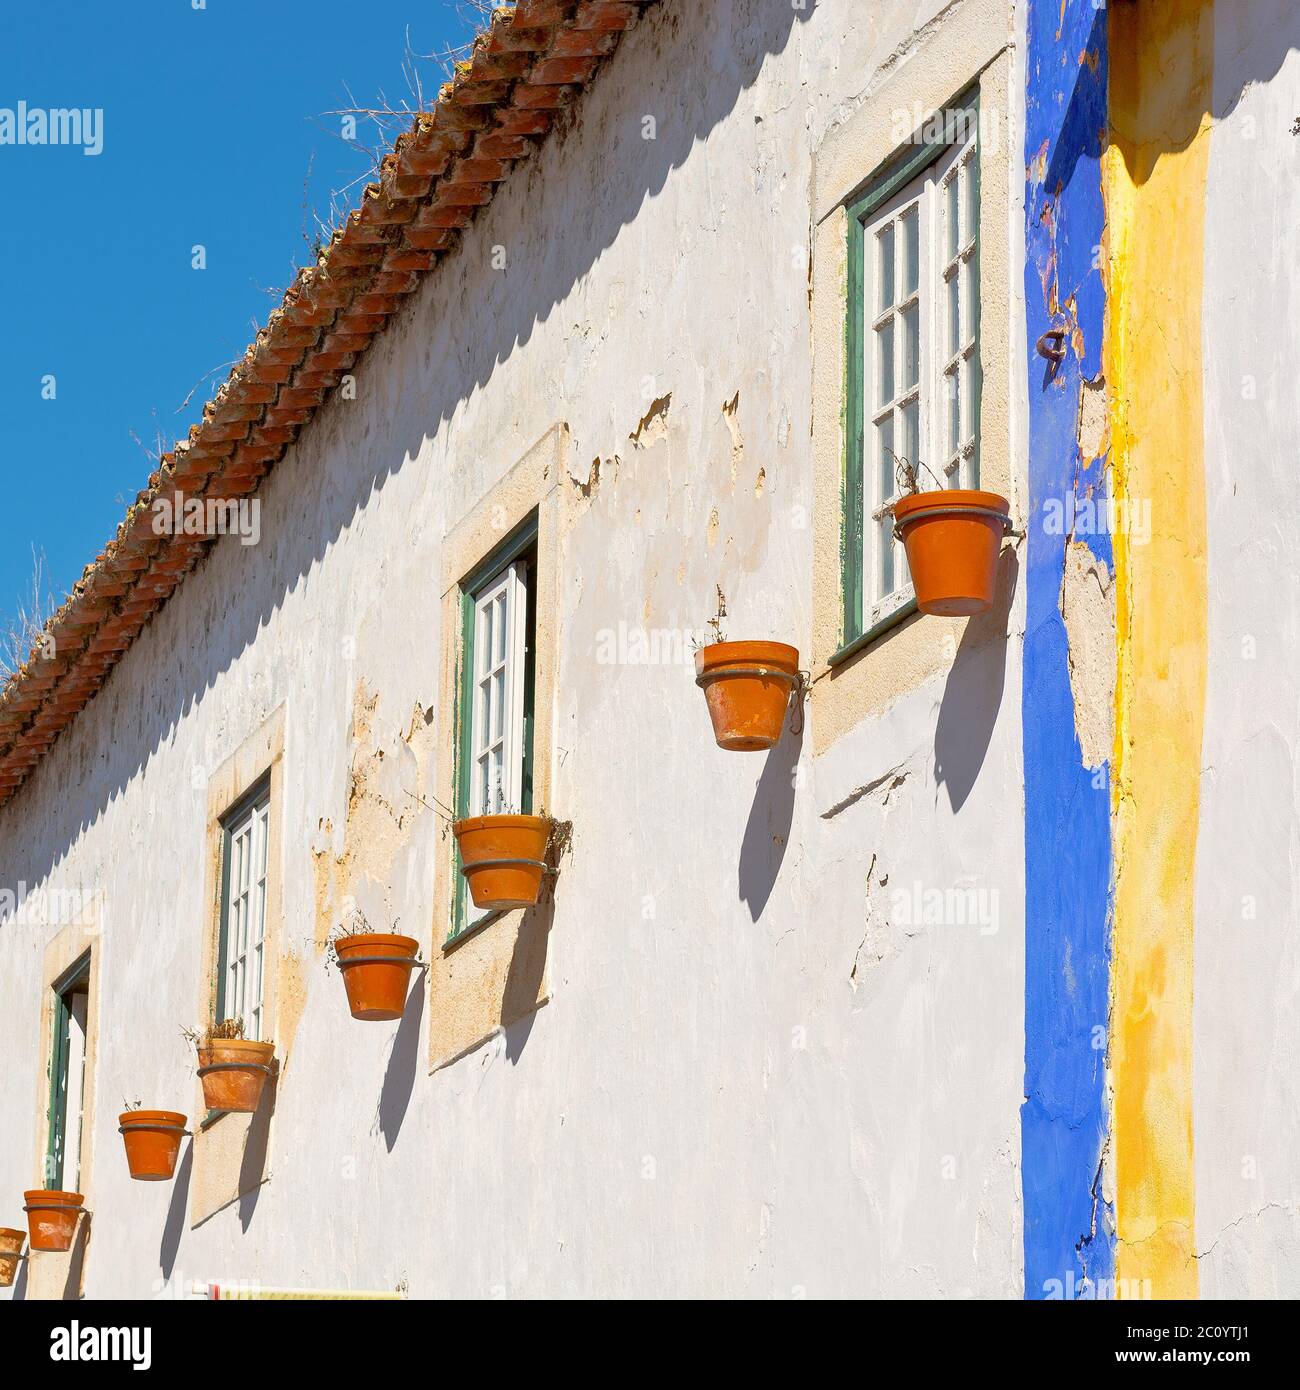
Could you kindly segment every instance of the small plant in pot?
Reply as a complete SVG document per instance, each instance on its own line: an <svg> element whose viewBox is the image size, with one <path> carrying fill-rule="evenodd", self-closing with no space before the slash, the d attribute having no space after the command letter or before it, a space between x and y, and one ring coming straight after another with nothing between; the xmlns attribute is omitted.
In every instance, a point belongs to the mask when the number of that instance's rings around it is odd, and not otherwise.
<svg viewBox="0 0 1300 1390"><path fill-rule="evenodd" d="M718 614L708 622L716 640L695 652L696 684L704 691L717 745L729 751L766 751L779 741L792 695L799 700L802 689L798 648L774 641L726 641L722 622L726 616L725 597L718 589Z"/></svg>
<svg viewBox="0 0 1300 1390"><path fill-rule="evenodd" d="M14 1283L28 1232L13 1228L0 1228L0 1287L10 1287Z"/></svg>
<svg viewBox="0 0 1300 1390"><path fill-rule="evenodd" d="M535 907L548 869L548 855L555 823L544 811L542 815L496 814L473 816L454 822L452 828L458 844L462 873L465 877L476 909L493 911ZM498 792L495 804L504 804Z"/></svg>
<svg viewBox="0 0 1300 1390"><path fill-rule="evenodd" d="M129 1171L133 1179L143 1181L167 1181L174 1176L181 1140L185 1135L186 1116L178 1112L144 1109L141 1101L124 1102L125 1109L119 1116L119 1131L123 1136Z"/></svg>
<svg viewBox="0 0 1300 1390"><path fill-rule="evenodd" d="M242 1019L227 1019L215 1025L204 1035L188 1029L183 1033L196 1047L204 1100L210 1110L253 1114L258 1108L274 1063L274 1044L244 1039Z"/></svg>
<svg viewBox="0 0 1300 1390"><path fill-rule="evenodd" d="M390 933L372 933L363 912L354 908L346 924L337 928L330 941L336 964L342 974L352 1017L365 1021L391 1021L401 1018L405 1008L411 970L417 966L418 941L409 937Z"/></svg>
<svg viewBox="0 0 1300 1390"><path fill-rule="evenodd" d="M903 542L919 608L925 614L948 616L970 616L989 611L994 601L998 560L1003 537L1010 528L1010 503L1000 495L972 489L949 488L931 474L936 489L921 491L918 471L906 459L898 459L897 476L901 495L894 505L895 533Z"/></svg>
<svg viewBox="0 0 1300 1390"><path fill-rule="evenodd" d="M78 1218L82 1213L84 1201L82 1194L55 1190L28 1190L24 1194L31 1250L46 1252L66 1252L71 1248L75 1235Z"/></svg>

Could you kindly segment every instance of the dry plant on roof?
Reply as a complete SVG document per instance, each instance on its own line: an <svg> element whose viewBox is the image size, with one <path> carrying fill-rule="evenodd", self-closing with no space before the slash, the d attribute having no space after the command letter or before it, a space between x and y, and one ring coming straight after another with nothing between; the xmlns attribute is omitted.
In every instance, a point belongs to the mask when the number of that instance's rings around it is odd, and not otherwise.
<svg viewBox="0 0 1300 1390"><path fill-rule="evenodd" d="M41 646L45 627L61 605L61 601L50 588L46 577L44 552L37 552L33 545L32 552L33 571L29 590L20 595L13 610L0 623L0 683L12 677ZM42 651L41 655L52 656L54 651Z"/></svg>

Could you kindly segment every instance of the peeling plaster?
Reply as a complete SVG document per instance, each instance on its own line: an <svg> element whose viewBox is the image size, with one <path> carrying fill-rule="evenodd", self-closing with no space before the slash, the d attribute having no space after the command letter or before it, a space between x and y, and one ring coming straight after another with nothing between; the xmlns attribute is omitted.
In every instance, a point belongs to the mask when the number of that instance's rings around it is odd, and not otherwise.
<svg viewBox="0 0 1300 1390"><path fill-rule="evenodd" d="M411 840L416 822L430 813L419 798L421 766L428 766L432 753L432 726L417 705L406 731L381 742L375 728L379 696L370 692L364 678L356 684L349 736L352 752L341 848L314 849L315 899L314 947L318 956L324 952L331 931L355 905L364 913L374 931L393 930L393 895L398 857ZM322 836L329 834L331 822L321 821Z"/></svg>
<svg viewBox="0 0 1300 1390"><path fill-rule="evenodd" d="M730 400L722 405L723 417L732 440L730 475L733 494L744 460L744 442L737 415L740 397L739 390Z"/></svg>
<svg viewBox="0 0 1300 1390"><path fill-rule="evenodd" d="M646 450L667 436L669 412L672 398L671 393L655 400L630 436L633 445Z"/></svg>
<svg viewBox="0 0 1300 1390"><path fill-rule="evenodd" d="M1074 704L1075 724L1085 768L1101 768L1111 757L1114 734L1114 703L1116 672L1116 630L1115 593L1107 563L1081 542L1071 540L1066 545L1059 605L1067 636L1069 681Z"/></svg>

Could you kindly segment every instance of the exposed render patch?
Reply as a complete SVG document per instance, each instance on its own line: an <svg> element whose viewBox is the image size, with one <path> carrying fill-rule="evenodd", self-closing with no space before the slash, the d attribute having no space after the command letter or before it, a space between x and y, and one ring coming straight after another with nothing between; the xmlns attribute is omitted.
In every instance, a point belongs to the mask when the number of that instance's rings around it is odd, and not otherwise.
<svg viewBox="0 0 1300 1390"><path fill-rule="evenodd" d="M667 436L669 411L672 397L670 393L655 400L648 411L641 419L636 429L630 436L632 442L637 448L647 449Z"/></svg>
<svg viewBox="0 0 1300 1390"><path fill-rule="evenodd" d="M316 877L314 943L318 955L324 951L332 928L354 904L367 914L375 931L391 930L393 869L399 853L410 839L417 820L427 812L419 796L420 768L427 762L434 729L417 706L406 732L383 744L376 738L373 726L379 697L369 693L363 678L356 687L350 733L352 751L342 848L333 853L331 823L321 821L322 847L312 849Z"/></svg>
<svg viewBox="0 0 1300 1390"><path fill-rule="evenodd" d="M1103 377L1093 381L1082 380L1080 386L1079 415L1077 433L1081 458L1085 466L1094 460L1103 457L1109 446L1109 407L1107 387Z"/></svg>
<svg viewBox="0 0 1300 1390"><path fill-rule="evenodd" d="M1066 544L1059 605L1067 636L1069 681L1074 705L1075 725L1085 766L1096 770L1110 759L1114 733L1114 704L1116 673L1116 628L1115 595L1108 566L1085 544L1072 540Z"/></svg>
<svg viewBox="0 0 1300 1390"><path fill-rule="evenodd" d="M737 416L739 401L739 390L730 401L723 404L722 411L724 420L731 438L732 444L730 466L731 485L733 494L744 457L744 443Z"/></svg>

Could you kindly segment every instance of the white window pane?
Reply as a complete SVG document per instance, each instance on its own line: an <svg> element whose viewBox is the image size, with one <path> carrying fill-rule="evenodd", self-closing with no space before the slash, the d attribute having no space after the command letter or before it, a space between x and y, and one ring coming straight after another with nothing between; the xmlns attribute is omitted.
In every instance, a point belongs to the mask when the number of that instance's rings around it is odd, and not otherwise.
<svg viewBox="0 0 1300 1390"><path fill-rule="evenodd" d="M926 478L918 466L920 459L919 439L920 417L919 399L914 399L901 408L902 446L900 453L918 472L918 483L924 484Z"/></svg>
<svg viewBox="0 0 1300 1390"><path fill-rule="evenodd" d="M894 227L890 223L877 235L877 281L879 288L876 312L880 312L894 305L895 261L894 238Z"/></svg>
<svg viewBox="0 0 1300 1390"><path fill-rule="evenodd" d="M246 1037L259 1038L262 984L260 960L254 957L260 951L265 932L269 842L269 799L265 793L230 828L230 874L226 918L223 923L222 947L226 962L222 1008L225 1017L242 1019Z"/></svg>
<svg viewBox="0 0 1300 1390"><path fill-rule="evenodd" d="M944 375L944 386L947 405L948 428L947 433L947 450L950 455L959 450L962 440L961 395L959 387L959 368Z"/></svg>
<svg viewBox="0 0 1300 1390"><path fill-rule="evenodd" d="M480 623L476 646L478 673L482 674L490 670L494 625L494 606L490 601L479 609Z"/></svg>
<svg viewBox="0 0 1300 1390"><path fill-rule="evenodd" d="M496 611L492 660L494 667L505 661L507 633L507 592L503 591L497 600L495 607Z"/></svg>
<svg viewBox="0 0 1300 1390"><path fill-rule="evenodd" d="M491 736L494 741L500 740L503 736L503 729L506 683L506 672L504 667L494 675L491 688L492 696Z"/></svg>
<svg viewBox="0 0 1300 1390"><path fill-rule="evenodd" d="M878 405L883 405L894 399L894 356L895 348L894 319L892 315L876 331L877 391L876 398Z"/></svg>
<svg viewBox="0 0 1300 1390"><path fill-rule="evenodd" d="M878 596L883 597L895 589L894 562L894 548L892 535L893 517L892 512L885 515L878 524L877 548L880 559L878 581L879 585Z"/></svg>
<svg viewBox="0 0 1300 1390"><path fill-rule="evenodd" d="M878 483L872 510L897 492L896 471L896 460L894 456L894 417L892 411L876 425L877 447L876 454L878 469Z"/></svg>
<svg viewBox="0 0 1300 1390"><path fill-rule="evenodd" d="M906 212L901 220L902 226L902 243L901 252L903 267L901 277L903 299L917 292L919 284L920 256L919 206L914 206Z"/></svg>
<svg viewBox="0 0 1300 1390"><path fill-rule="evenodd" d="M907 391L918 384L920 375L920 311L918 303L914 303L901 312L902 341L900 390Z"/></svg>
<svg viewBox="0 0 1300 1390"><path fill-rule="evenodd" d="M68 1047L66 1067L63 1156L64 1160L64 1190L79 1191L84 1107L84 1087L88 994L83 990L76 990L65 997L68 1014Z"/></svg>
<svg viewBox="0 0 1300 1390"><path fill-rule="evenodd" d="M964 228L966 240L971 241L977 237L979 223L977 202L978 182L974 152L967 157L963 170L964 212Z"/></svg>
<svg viewBox="0 0 1300 1390"><path fill-rule="evenodd" d="M976 279L977 264L973 255L963 262L960 270L961 282L961 294L963 317L961 332L963 345L973 339L975 328L975 306L977 302L978 289Z"/></svg>
<svg viewBox="0 0 1300 1390"><path fill-rule="evenodd" d="M948 279L946 297L947 303L946 314L948 331L946 335L946 354L950 358L960 350L961 336L960 274L955 269Z"/></svg>
<svg viewBox="0 0 1300 1390"><path fill-rule="evenodd" d="M950 260L957 254L960 244L960 224L959 175L954 171L947 182L945 194L945 215L947 235L946 246L946 258Z"/></svg>

